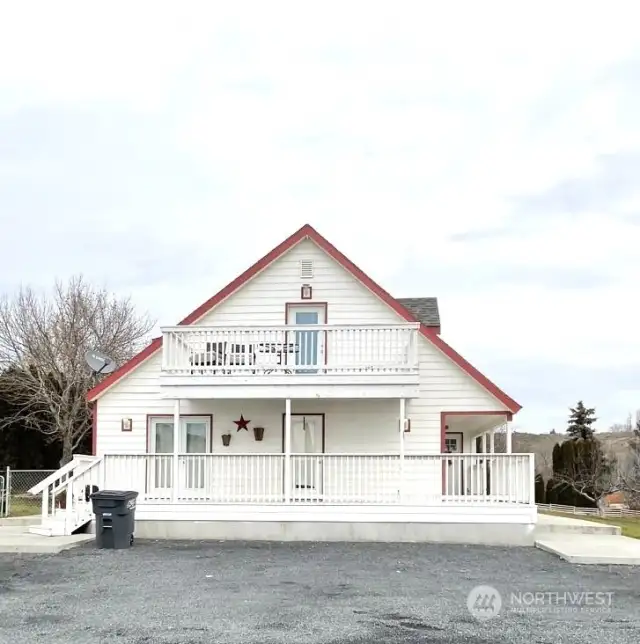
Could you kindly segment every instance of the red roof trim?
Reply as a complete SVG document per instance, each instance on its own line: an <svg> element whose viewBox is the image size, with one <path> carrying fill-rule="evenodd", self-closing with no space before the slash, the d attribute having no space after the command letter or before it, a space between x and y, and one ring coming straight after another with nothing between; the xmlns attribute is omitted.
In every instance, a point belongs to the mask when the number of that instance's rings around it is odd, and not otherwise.
<svg viewBox="0 0 640 644"><path fill-rule="evenodd" d="M309 238L405 320L411 322L418 321L411 313L311 226L306 224L282 242L215 295L204 303L181 321L179 325L188 325L194 323L286 252L305 238ZM439 329L430 328L421 323L420 333L511 411L515 413L521 409L520 405L484 376L438 336ZM87 393L88 400L93 400L158 350L162 344L162 338L156 338L150 345Z"/></svg>
<svg viewBox="0 0 640 644"><path fill-rule="evenodd" d="M162 338L160 337L155 339L146 347L118 369L104 379L87 393L87 397L89 401L93 401L106 390L148 358L152 356L162 345Z"/></svg>
<svg viewBox="0 0 640 644"><path fill-rule="evenodd" d="M91 433L92 431L91 440L92 450L91 454L95 456L97 453L97 422L98 406L98 402L96 399L91 406L91 412L92 426Z"/></svg>
<svg viewBox="0 0 640 644"><path fill-rule="evenodd" d="M316 231L309 225L305 225L264 256L211 298L205 302L180 322L179 325L187 325L192 324L202 317L212 309L267 267L274 261L291 248L308 236L314 239L310 231L317 235Z"/></svg>
<svg viewBox="0 0 640 644"><path fill-rule="evenodd" d="M178 325L187 325L192 324L202 317L238 289L287 251L308 236L311 237L311 230L315 235L319 234L309 225L305 225L273 249L221 290L182 320ZM89 391L87 395L88 400L93 400L123 377L162 346L162 337L154 339L152 343Z"/></svg>

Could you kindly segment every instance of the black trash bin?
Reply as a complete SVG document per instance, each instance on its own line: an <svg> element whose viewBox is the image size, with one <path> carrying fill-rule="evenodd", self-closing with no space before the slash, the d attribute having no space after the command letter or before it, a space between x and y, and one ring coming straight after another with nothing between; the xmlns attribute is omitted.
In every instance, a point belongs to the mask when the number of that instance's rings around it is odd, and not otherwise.
<svg viewBox="0 0 640 644"><path fill-rule="evenodd" d="M100 490L91 495L93 510L96 516L95 526L96 530L96 544L98 548L104 548L121 549L133 546L134 536L136 499L139 493L134 491Z"/></svg>

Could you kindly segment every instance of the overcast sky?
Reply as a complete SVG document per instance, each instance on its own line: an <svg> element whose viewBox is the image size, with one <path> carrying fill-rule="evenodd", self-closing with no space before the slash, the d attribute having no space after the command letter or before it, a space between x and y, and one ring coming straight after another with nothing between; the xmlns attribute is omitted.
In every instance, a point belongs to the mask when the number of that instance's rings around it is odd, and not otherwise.
<svg viewBox="0 0 640 644"><path fill-rule="evenodd" d="M597 408L603 429L640 405L640 333L636 302L640 273L640 41L637 10L622 2L360 2L235 2L200 3L126 2L97 3L5 3L0 10L0 291L11 292L22 282L46 287L56 278L81 272L121 293L129 293L162 324L175 323L302 224L309 222L396 296L439 296L444 338L524 406L515 425L533 431L564 430L568 406L580 399Z"/></svg>

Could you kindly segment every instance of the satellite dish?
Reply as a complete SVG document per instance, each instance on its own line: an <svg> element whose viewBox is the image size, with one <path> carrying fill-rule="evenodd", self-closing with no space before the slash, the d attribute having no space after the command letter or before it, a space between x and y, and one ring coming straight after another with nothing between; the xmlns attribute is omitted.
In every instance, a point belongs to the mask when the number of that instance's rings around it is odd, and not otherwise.
<svg viewBox="0 0 640 644"><path fill-rule="evenodd" d="M116 364L114 360L99 351L91 350L85 354L85 360L91 369L97 374L109 374L116 370Z"/></svg>

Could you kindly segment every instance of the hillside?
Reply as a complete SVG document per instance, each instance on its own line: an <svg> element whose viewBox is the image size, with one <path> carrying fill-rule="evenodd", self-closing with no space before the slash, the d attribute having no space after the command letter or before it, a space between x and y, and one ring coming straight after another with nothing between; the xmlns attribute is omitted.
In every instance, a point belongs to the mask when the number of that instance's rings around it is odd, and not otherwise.
<svg viewBox="0 0 640 644"><path fill-rule="evenodd" d="M539 434L514 432L512 436L512 452L517 453L534 453L536 457L536 470L544 475L545 479L549 478L552 471L552 451L555 444L566 440L567 434ZM597 432L596 436L603 444L606 453L614 455L619 460L623 459L628 450L628 443L633 434L632 432Z"/></svg>

